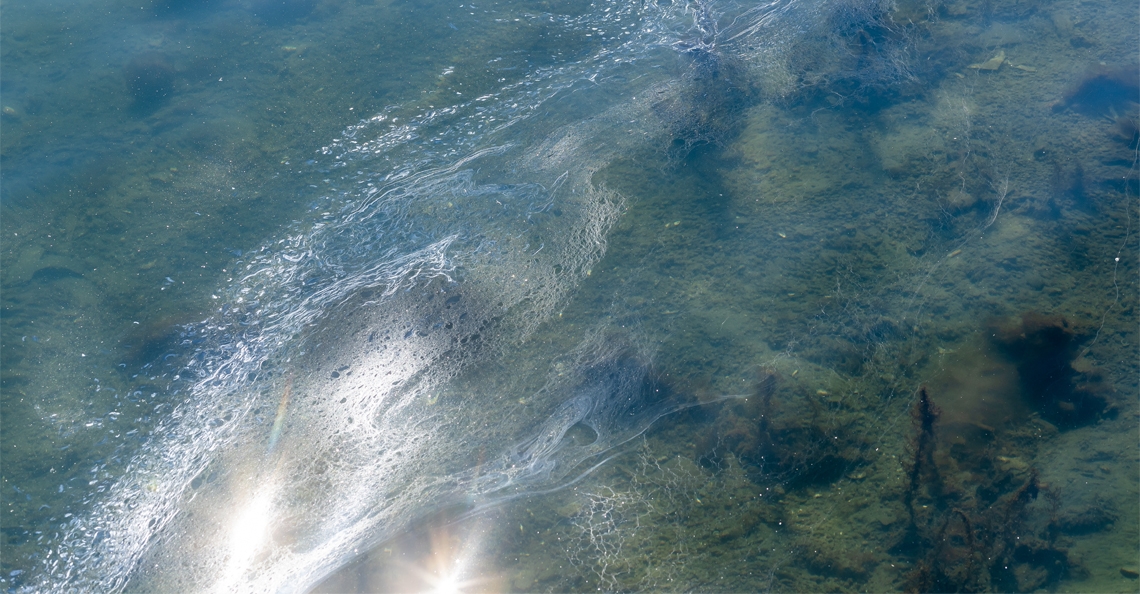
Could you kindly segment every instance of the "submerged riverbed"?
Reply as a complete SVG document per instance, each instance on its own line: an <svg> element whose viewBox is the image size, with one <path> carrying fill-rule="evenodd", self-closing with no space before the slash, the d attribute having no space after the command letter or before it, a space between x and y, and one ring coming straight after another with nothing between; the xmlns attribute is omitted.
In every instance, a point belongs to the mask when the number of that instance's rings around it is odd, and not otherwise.
<svg viewBox="0 0 1140 594"><path fill-rule="evenodd" d="M448 588L477 591L1119 591L1136 589L1138 528L1138 345L1140 46L1135 8L1108 2L572 2L446 3L321 0L7 4L2 26L0 416L1 581L9 591L412 591Z"/></svg>

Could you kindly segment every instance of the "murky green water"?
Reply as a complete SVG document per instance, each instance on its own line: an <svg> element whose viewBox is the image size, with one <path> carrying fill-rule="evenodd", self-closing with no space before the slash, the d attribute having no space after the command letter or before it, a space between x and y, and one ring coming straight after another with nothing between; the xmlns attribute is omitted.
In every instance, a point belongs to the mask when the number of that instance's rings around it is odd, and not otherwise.
<svg viewBox="0 0 1140 594"><path fill-rule="evenodd" d="M0 147L2 174L0 453L3 548L0 577L9 592L69 589L407 591L455 586L478 591L1135 591L1140 547L1138 359L1140 27L1134 6L1116 2L750 3L430 2L174 0L139 3L10 3L3 6ZM225 536L259 492L274 502L263 540L242 551ZM450 335L433 348L402 345Z"/></svg>

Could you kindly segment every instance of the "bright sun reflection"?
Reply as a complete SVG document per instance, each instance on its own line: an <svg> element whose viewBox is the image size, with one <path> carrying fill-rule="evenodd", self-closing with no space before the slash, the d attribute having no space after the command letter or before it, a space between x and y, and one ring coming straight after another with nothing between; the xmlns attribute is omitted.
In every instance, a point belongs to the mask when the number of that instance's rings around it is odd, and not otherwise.
<svg viewBox="0 0 1140 594"><path fill-rule="evenodd" d="M457 566L448 571L440 573L417 572L420 578L428 587L422 591L432 594L462 594L466 592L472 592L478 586L485 584L488 580L481 578L464 578L465 568Z"/></svg>
<svg viewBox="0 0 1140 594"><path fill-rule="evenodd" d="M463 587L467 584L464 584L458 572L429 578L429 582L433 588L429 591L435 594L459 594L463 592Z"/></svg>
<svg viewBox="0 0 1140 594"><path fill-rule="evenodd" d="M274 489L265 485L240 510L230 525L228 543L229 555L226 571L216 589L222 591L230 589L249 568L257 554L265 546L271 517Z"/></svg>
<svg viewBox="0 0 1140 594"><path fill-rule="evenodd" d="M460 594L465 592L486 591L493 581L474 568L477 562L480 539L476 535L480 530L467 530L461 537L445 529L431 530L430 537L431 542L429 555L418 564L405 566L414 583L405 583L401 587L412 591L427 592L435 594Z"/></svg>
<svg viewBox="0 0 1140 594"><path fill-rule="evenodd" d="M269 522L271 502L271 493L267 490L263 490L254 497L241 512L232 524L230 538L230 551L231 559L248 559L256 553L263 543Z"/></svg>

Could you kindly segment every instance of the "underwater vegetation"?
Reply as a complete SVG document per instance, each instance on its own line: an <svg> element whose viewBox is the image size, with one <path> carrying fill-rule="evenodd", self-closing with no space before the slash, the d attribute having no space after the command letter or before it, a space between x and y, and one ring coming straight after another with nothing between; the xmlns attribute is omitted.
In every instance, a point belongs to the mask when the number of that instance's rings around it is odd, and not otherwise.
<svg viewBox="0 0 1140 594"><path fill-rule="evenodd" d="M780 377L774 370L762 370L752 395L726 405L716 420L705 427L694 441L698 462L707 467L719 466L723 457L730 453L740 462L751 480L760 484L775 483L785 489L794 489L833 482L855 467L865 463L862 451L867 444L848 427L853 420L838 417L817 397L810 397L801 385L780 391Z"/></svg>
<svg viewBox="0 0 1140 594"><path fill-rule="evenodd" d="M1108 530L1120 516L1110 500L1067 501L1063 486L1049 484L1034 465L1038 448L1056 436L1118 414L1101 371L1083 356L1083 347L1095 336L1090 328L1061 316L1028 311L1016 317L980 324L985 336L945 360L944 375L918 389L910 414L910 433L901 462L901 480L877 493L882 520L881 551L906 564L897 588L913 592L1017 592L1047 589L1088 574L1083 558L1074 551L1073 537ZM771 369L761 369L749 396L728 401L695 425L693 443L696 462L716 472L736 464L750 482L775 496L739 519L745 534L759 521L774 529L797 529L796 518L786 515L784 501L798 502L834 489L855 489L860 480L876 473L877 463L857 405L832 405L827 392L812 392L806 384ZM809 574L866 584L884 558L869 550L842 552L802 530L803 557L796 563ZM949 380L969 376L973 381Z"/></svg>
<svg viewBox="0 0 1140 594"><path fill-rule="evenodd" d="M1059 532L1052 528L1058 506L1056 495L1040 482L1036 469L1006 464L987 447L969 456L953 454L940 447L935 429L941 412L924 386L911 410L914 432L910 449L912 455L906 463L907 485L903 498L909 518L892 552L916 559L913 568L906 578L906 592L1032 591L1062 579L1080 567L1058 543ZM1034 504L1043 493L1050 502L1048 509ZM1042 517L1049 521L1042 527Z"/></svg>
<svg viewBox="0 0 1140 594"><path fill-rule="evenodd" d="M1117 519L1111 505L1099 503L1080 510L1062 509L1060 492L1041 481L1037 469L1024 460L1041 437L1027 428L1031 425L1049 423L1061 432L1114 416L1117 410L1099 370L1080 355L1081 346L1091 338L1091 333L1060 315L1046 315L1030 311L1014 319L989 323L987 327L988 346L1003 360L993 364L1015 370L1016 389L996 389L978 399L1018 399L1005 410L1021 410L1023 414L1003 419L1001 425L989 426L981 415L960 425L943 427L944 411L934 402L939 396L923 385L911 410L913 433L905 463L906 485L902 498L908 517L891 552L914 559L914 566L906 578L906 591L919 592L1035 591L1084 572L1080 559L1068 552L1064 536L1099 531ZM975 369L975 374L990 375L993 369Z"/></svg>
<svg viewBox="0 0 1140 594"><path fill-rule="evenodd" d="M687 52L692 58L691 87L682 95L663 102L654 109L662 119L673 123L675 130L673 141L668 153L676 159L684 159L691 156L692 150L707 146L723 147L734 140L742 129L742 121L747 108L754 103L756 96L755 90L748 81L743 66L732 57L710 50L697 48Z"/></svg>
<svg viewBox="0 0 1140 594"><path fill-rule="evenodd" d="M946 383L944 388L956 407L947 427L940 432L947 444L970 453L977 443L996 444L999 434L1016 431L1030 421L1048 423L1061 432L1115 416L1118 409L1111 401L1112 392L1099 368L1081 356L1081 348L1092 336L1087 330L1061 316L1026 312L1016 319L990 322L985 328L987 341L953 363L950 375L983 376L990 379L962 384ZM714 419L706 421L693 440L696 460L706 467L719 467L726 455L732 455L757 484L778 484L788 490L831 483L869 462L864 453L868 444L856 429L860 421L856 412L835 410L823 396L809 393L807 386L784 381L775 370L761 370L751 395L725 404ZM922 435L933 434L937 408L931 403L921 417ZM929 470L932 444L918 440ZM927 484L931 477L924 477L921 463L918 475Z"/></svg>
<svg viewBox="0 0 1140 594"><path fill-rule="evenodd" d="M851 105L874 109L883 107L909 92L918 75L912 49L922 31L913 23L896 20L897 7L894 2L861 2L842 0L827 4L827 15L818 34L801 37L790 54L791 70L798 73L799 98L809 104L824 100L832 104L849 101Z"/></svg>

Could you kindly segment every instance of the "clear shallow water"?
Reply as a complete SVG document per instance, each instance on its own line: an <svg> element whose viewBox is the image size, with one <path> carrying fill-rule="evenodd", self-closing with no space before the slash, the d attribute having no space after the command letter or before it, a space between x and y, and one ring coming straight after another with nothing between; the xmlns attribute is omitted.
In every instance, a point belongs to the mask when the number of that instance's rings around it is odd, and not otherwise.
<svg viewBox="0 0 1140 594"><path fill-rule="evenodd" d="M488 590L874 590L927 588L1113 590L1131 587L1136 537L1136 148L1126 121L1135 117L1135 17L1122 7L825 4L375 4L302 2L117 6L61 4L5 7L3 100L3 416L4 578L9 589L424 590L449 577ZM922 384L943 412L926 438L911 416ZM974 555L999 559L961 576L951 569Z"/></svg>

